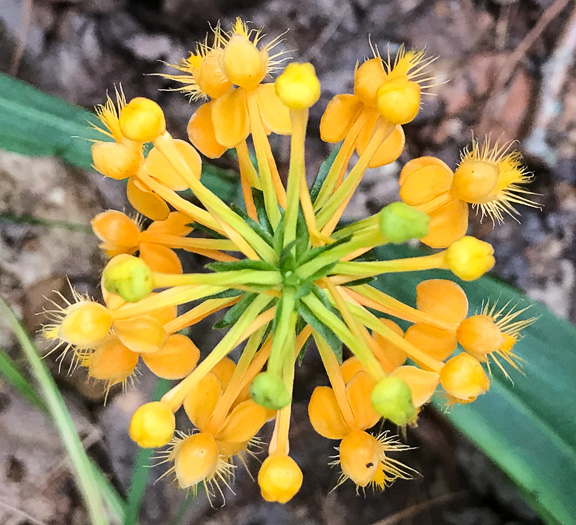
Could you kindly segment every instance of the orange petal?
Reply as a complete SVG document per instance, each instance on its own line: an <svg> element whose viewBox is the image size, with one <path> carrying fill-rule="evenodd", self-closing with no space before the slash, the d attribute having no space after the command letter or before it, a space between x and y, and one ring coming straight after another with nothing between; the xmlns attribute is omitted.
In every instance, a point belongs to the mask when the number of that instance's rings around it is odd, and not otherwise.
<svg viewBox="0 0 576 525"><path fill-rule="evenodd" d="M290 117L290 111L288 107L284 105L276 94L274 82L260 85L256 90L258 105L263 122L269 130L275 133L283 135L290 135L292 129Z"/></svg>
<svg viewBox="0 0 576 525"><path fill-rule="evenodd" d="M373 133L375 124L379 117L379 116L376 112L371 110L368 113L367 119L359 133L356 143L356 149L358 154L361 155L365 150Z"/></svg>
<svg viewBox="0 0 576 525"><path fill-rule="evenodd" d="M207 373L192 389L186 397L183 404L186 413L191 421L198 429L203 430L206 426L222 394L222 389L219 379L212 373Z"/></svg>
<svg viewBox="0 0 576 525"><path fill-rule="evenodd" d="M320 133L322 141L332 143L339 142L344 139L358 115L362 107L362 103L355 95L347 94L340 94L333 97L330 101L322 117L320 125Z"/></svg>
<svg viewBox="0 0 576 525"><path fill-rule="evenodd" d="M187 376L195 367L200 357L200 351L192 341L187 337L181 334L175 334L170 336L161 350L150 354L142 354L143 361L152 372L159 377L170 380L180 379Z"/></svg>
<svg viewBox="0 0 576 525"><path fill-rule="evenodd" d="M141 243L140 248L140 256L153 271L172 274L182 273L182 267L179 259L175 252L171 249L157 244L149 243Z"/></svg>
<svg viewBox="0 0 576 525"><path fill-rule="evenodd" d="M449 191L451 187L453 176L452 172L439 165L428 165L412 171L409 175L404 178L400 190L400 198L407 204L414 206L429 202L436 197Z"/></svg>
<svg viewBox="0 0 576 525"><path fill-rule="evenodd" d="M406 354L402 350L380 334L374 331L373 336L381 351L382 352L376 355L383 369L386 373L390 373L405 362L407 358ZM398 324L388 319L381 318L380 322L389 328L399 336L403 336L404 332Z"/></svg>
<svg viewBox="0 0 576 525"><path fill-rule="evenodd" d="M231 411L222 428L216 435L215 439L235 443L240 443L247 442L255 436L266 422L268 413L266 408L255 403L251 398L239 404Z"/></svg>
<svg viewBox="0 0 576 525"><path fill-rule="evenodd" d="M212 119L215 135L217 142L228 148L233 148L246 139L250 131L250 126L247 111L246 91L240 87L229 92L213 102L212 113Z"/></svg>
<svg viewBox="0 0 576 525"><path fill-rule="evenodd" d="M465 235L468 227L468 203L458 200L452 200L451 202L429 213L430 218L429 233L420 241L433 248L443 248L448 246Z"/></svg>
<svg viewBox="0 0 576 525"><path fill-rule="evenodd" d="M440 377L438 373L430 371L426 371L414 366L402 366L393 371L391 376L397 377L403 380L409 387L411 391L413 404L417 408L428 402L434 393L440 381Z"/></svg>
<svg viewBox="0 0 576 525"><path fill-rule="evenodd" d="M122 382L128 378L133 372L138 362L138 354L131 351L124 345L120 341L117 337L112 336L93 353L89 359L89 376L96 379L109 381L112 384Z"/></svg>
<svg viewBox="0 0 576 525"><path fill-rule="evenodd" d="M317 433L329 439L341 439L350 431L345 423L337 401L332 388L320 386L322 387L316 387L310 399L308 410L309 418L313 427Z"/></svg>
<svg viewBox="0 0 576 525"><path fill-rule="evenodd" d="M435 157L427 156L423 156L412 160L407 163L402 170L400 175L399 182L402 185L406 177L414 171L424 167L431 166L441 166L446 170L451 172L449 166L441 160Z"/></svg>
<svg viewBox="0 0 576 525"><path fill-rule="evenodd" d="M96 215L91 222L92 230L99 239L111 245L119 245L125 247L137 247L140 232L136 223L125 214L119 211L113 210L109 210Z"/></svg>
<svg viewBox="0 0 576 525"><path fill-rule="evenodd" d="M455 351L457 344L456 333L444 330L428 325L419 323L412 325L406 332L404 339L433 358L442 361L449 357Z"/></svg>
<svg viewBox="0 0 576 525"><path fill-rule="evenodd" d="M405 135L402 127L398 125L394 129L390 136L383 141L369 163L369 168L374 168L390 164L399 158L404 149L405 143Z"/></svg>
<svg viewBox="0 0 576 525"><path fill-rule="evenodd" d="M381 416L373 409L371 401L371 394L374 386L374 382L367 372L361 371L355 375L353 379L346 386L347 395L354 417L358 429L363 430L370 428L376 424Z"/></svg>
<svg viewBox="0 0 576 525"><path fill-rule="evenodd" d="M215 365L211 372L217 376L224 390L227 387L234 372L237 365L229 357L225 357Z"/></svg>
<svg viewBox="0 0 576 525"><path fill-rule="evenodd" d="M163 199L154 193L147 189L133 177L131 177L128 182L127 187L127 197L132 206L139 212L153 220L162 220L166 219L170 211L169 207Z"/></svg>
<svg viewBox="0 0 576 525"><path fill-rule="evenodd" d="M188 124L187 131L189 139L200 152L210 159L218 158L228 149L221 145L216 139L212 117L213 100L200 106L192 116Z"/></svg>
<svg viewBox="0 0 576 525"><path fill-rule="evenodd" d="M147 233L152 233L156 234L180 236L186 236L194 229L188 225L193 221L186 214L176 211L169 214L166 220L153 222L146 230Z"/></svg>
<svg viewBox="0 0 576 525"><path fill-rule="evenodd" d="M161 182L169 188L178 191L184 190L189 187L169 161L156 147L153 147L146 158L143 168L148 174ZM199 180L202 167L200 156L191 144L182 140L176 139L174 143L177 149L192 172Z"/></svg>
<svg viewBox="0 0 576 525"><path fill-rule="evenodd" d="M340 367L340 369L344 383L346 384L360 371L364 370L361 363L357 357L353 356L344 361Z"/></svg>
<svg viewBox="0 0 576 525"><path fill-rule="evenodd" d="M420 311L425 312L449 323L460 323L466 318L468 311L468 300L464 291L459 285L452 281L440 279L431 279L420 283L417 287L417 307Z"/></svg>
<svg viewBox="0 0 576 525"><path fill-rule="evenodd" d="M113 323L114 332L121 342L133 352L142 353L149 353L158 351L163 347L168 337L168 335L158 320L151 316L147 315L129 319L118 320Z"/></svg>

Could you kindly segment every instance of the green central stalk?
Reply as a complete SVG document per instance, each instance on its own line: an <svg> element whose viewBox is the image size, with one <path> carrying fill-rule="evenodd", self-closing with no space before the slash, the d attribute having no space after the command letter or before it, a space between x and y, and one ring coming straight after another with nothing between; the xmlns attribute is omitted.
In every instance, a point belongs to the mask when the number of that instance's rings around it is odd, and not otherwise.
<svg viewBox="0 0 576 525"><path fill-rule="evenodd" d="M286 287L283 291L278 308L280 309L280 315L274 331L274 337L272 343L271 355L268 362L268 371L278 376L281 376L284 363L287 357L288 350L293 347L294 343L295 331L297 316L295 313L296 299L296 290L291 287Z"/></svg>

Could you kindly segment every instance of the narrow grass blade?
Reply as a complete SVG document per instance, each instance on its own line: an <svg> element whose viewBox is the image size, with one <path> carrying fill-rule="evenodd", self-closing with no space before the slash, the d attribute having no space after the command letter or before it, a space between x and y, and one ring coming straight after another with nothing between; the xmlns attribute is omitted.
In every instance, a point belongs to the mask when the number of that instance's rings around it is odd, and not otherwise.
<svg viewBox="0 0 576 525"><path fill-rule="evenodd" d="M91 462L84 449L73 422L55 382L39 356L37 348L9 306L1 296L0 299L0 309L8 321L22 348L29 362L33 374L37 380L49 412L59 432L73 468L73 472L79 489L84 499L90 519L91 525L105 525L109 524L100 490L100 487Z"/></svg>
<svg viewBox="0 0 576 525"><path fill-rule="evenodd" d="M123 525L137 525L142 501L146 490L150 468L149 469L150 461L154 453L154 449L140 448L137 454L131 478L126 505L126 513L123 521ZM158 400L170 389L170 382L160 378L157 382L153 396L154 401Z"/></svg>
<svg viewBox="0 0 576 525"><path fill-rule="evenodd" d="M47 408L43 400L38 395L35 389L21 373L16 366L11 358L6 354L4 350L0 349L0 375L4 377L6 381L12 385L16 390L32 404L45 412Z"/></svg>

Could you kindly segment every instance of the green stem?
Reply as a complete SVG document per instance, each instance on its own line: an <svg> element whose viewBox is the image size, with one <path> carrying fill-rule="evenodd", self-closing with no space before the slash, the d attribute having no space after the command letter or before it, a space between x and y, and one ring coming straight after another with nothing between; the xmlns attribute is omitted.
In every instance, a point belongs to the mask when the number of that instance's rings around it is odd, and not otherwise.
<svg viewBox="0 0 576 525"><path fill-rule="evenodd" d="M282 370L288 349L293 347L295 334L296 316L293 315L296 303L296 294L294 289L287 287L283 291L279 306L280 312L280 316L275 329L272 341L271 355L268 361L268 370L276 375L281 376Z"/></svg>
<svg viewBox="0 0 576 525"><path fill-rule="evenodd" d="M282 278L279 272L275 271L255 270L245 269L241 270L226 271L211 273L173 274L153 273L155 287L159 288L168 287L190 285L218 285L228 287L232 287L235 285L247 285L252 284L265 285L273 287L278 285L282 282Z"/></svg>
<svg viewBox="0 0 576 525"><path fill-rule="evenodd" d="M311 294L301 300L307 305L317 318L332 330L360 361L365 369L376 382L383 378L385 375L379 363L369 348L362 341L355 337L349 327L336 315L327 308L324 305L318 298Z"/></svg>
<svg viewBox="0 0 576 525"><path fill-rule="evenodd" d="M306 127L308 119L308 109L302 110L291 110L292 130L290 164L287 185L287 205L285 215L284 247L295 239L296 235L296 228L298 216L300 183L303 176L305 178L305 147Z"/></svg>
<svg viewBox="0 0 576 525"><path fill-rule="evenodd" d="M170 404L174 412L180 407L189 391L222 359L242 341L243 336L247 337L252 334L246 335L246 332L264 307L271 301L271 298L264 296L258 296L247 308L235 324L209 354L188 377L183 380L169 392L163 396L162 401Z"/></svg>
<svg viewBox="0 0 576 525"><path fill-rule="evenodd" d="M416 271L434 269L449 269L445 263L445 251L427 256L417 257L384 261L356 262L340 262L331 270L331 274L349 275L365 277L375 276L386 273L394 273Z"/></svg>

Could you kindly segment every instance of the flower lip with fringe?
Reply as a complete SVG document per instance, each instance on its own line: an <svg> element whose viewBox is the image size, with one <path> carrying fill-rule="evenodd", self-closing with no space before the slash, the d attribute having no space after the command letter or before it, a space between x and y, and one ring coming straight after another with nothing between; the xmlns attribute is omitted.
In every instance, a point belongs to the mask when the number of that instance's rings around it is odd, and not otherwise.
<svg viewBox="0 0 576 525"><path fill-rule="evenodd" d="M354 94L338 94L329 102L319 128L325 142L343 142L325 163L311 188L307 183L305 147L310 108L320 97L320 84L312 64L290 63L276 82L264 82L284 59L283 52L273 52L279 37L262 46L263 34L238 18L229 32L218 26L176 68L182 75L160 75L181 84L176 90L202 102L187 125L190 142L171 137L162 110L154 101L138 97L127 102L122 90L97 109L103 139L92 144L94 167L110 179L128 179L127 198L146 219L133 220L119 211L103 211L91 223L109 261L103 273L103 305L76 293L75 300L51 312L52 322L44 328L45 337L64 346L94 379L105 381L107 389L134 376L140 359L152 373L177 382L160 400L142 405L133 416L129 434L141 447L167 447L159 455L184 489L195 491L203 481L210 499L230 488L236 465L254 455L261 427L273 419L273 434L257 479L264 499L285 503L298 494L304 475L290 453L290 423L296 365L313 339L331 385L314 389L307 414L316 432L339 443L340 482L351 479L359 490L368 486L381 491L394 481L412 478L414 471L391 456L409 448L394 436L369 432L383 418L400 427L417 424L418 415L440 385L451 403L471 403L491 387L484 363L505 361L517 368L516 347L522 331L534 321L519 310L487 302L480 314L469 316L467 296L457 283L440 278L418 284L416 306L405 304L370 284L377 275L438 269L466 280L476 280L495 265L492 246L467 234L469 203L498 221L517 204L533 205L523 185L530 179L517 154L502 146L474 142L454 172L438 158L422 157L406 163L399 180L401 200L371 216L342 226L340 220L368 168L396 162L406 144L402 125L417 117L422 96L433 86L433 61L421 51L400 49L395 59L382 60L376 47L373 57L355 68ZM200 152L213 159L235 149L244 204L230 206L204 184ZM404 243L415 238L439 251L419 257L375 261L365 257L376 246ZM181 333L215 313L222 314L214 327L226 330L212 350L201 353L189 336ZM282 178L268 137L273 133L290 136L290 160L286 177ZM211 260L200 273L184 273L180 258L191 251ZM186 431L177 430L175 414L182 406L189 420ZM342 362L342 346L353 356ZM239 348L237 363L227 356ZM389 318L408 323L406 331ZM194 202L179 193L189 189Z"/></svg>

